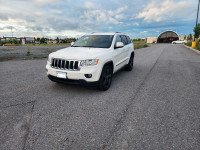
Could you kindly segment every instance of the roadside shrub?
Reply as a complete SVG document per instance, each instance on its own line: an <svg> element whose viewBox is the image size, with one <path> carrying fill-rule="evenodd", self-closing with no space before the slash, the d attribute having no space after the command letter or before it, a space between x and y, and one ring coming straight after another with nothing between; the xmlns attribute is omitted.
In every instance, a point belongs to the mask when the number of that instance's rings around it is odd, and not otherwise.
<svg viewBox="0 0 200 150"><path fill-rule="evenodd" d="M7 43L13 44L13 40L11 39L9 39Z"/></svg>
<svg viewBox="0 0 200 150"><path fill-rule="evenodd" d="M196 45L196 49L199 50L200 50L200 41L198 40Z"/></svg>
<svg viewBox="0 0 200 150"><path fill-rule="evenodd" d="M27 51L26 56L30 56L30 47L28 47Z"/></svg>
<svg viewBox="0 0 200 150"><path fill-rule="evenodd" d="M187 42L189 43L186 43L184 44L190 47L192 46L192 42Z"/></svg>
<svg viewBox="0 0 200 150"><path fill-rule="evenodd" d="M30 56L30 51L28 50L26 54L26 56Z"/></svg>
<svg viewBox="0 0 200 150"><path fill-rule="evenodd" d="M17 39L13 39L12 42L15 44L19 44L19 41Z"/></svg>
<svg viewBox="0 0 200 150"><path fill-rule="evenodd" d="M200 51L200 46L197 46L196 49Z"/></svg>
<svg viewBox="0 0 200 150"><path fill-rule="evenodd" d="M134 49L138 49L148 47L148 45L146 44L135 44L134 47Z"/></svg>

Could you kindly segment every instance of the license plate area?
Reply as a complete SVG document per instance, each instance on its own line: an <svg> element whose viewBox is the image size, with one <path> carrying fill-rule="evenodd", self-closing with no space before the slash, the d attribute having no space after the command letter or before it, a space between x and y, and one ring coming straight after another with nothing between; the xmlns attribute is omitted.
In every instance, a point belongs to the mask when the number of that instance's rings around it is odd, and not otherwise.
<svg viewBox="0 0 200 150"><path fill-rule="evenodd" d="M56 72L57 76L57 78L59 78L66 79L67 77L67 73L63 72Z"/></svg>

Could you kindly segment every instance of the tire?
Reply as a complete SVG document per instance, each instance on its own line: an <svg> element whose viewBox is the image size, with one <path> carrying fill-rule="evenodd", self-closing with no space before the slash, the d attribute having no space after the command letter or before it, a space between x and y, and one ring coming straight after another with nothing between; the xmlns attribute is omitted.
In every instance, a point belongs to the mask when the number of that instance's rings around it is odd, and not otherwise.
<svg viewBox="0 0 200 150"><path fill-rule="evenodd" d="M111 85L112 82L113 70L110 65L105 65L103 69L100 77L98 89L102 91L105 91L109 89Z"/></svg>
<svg viewBox="0 0 200 150"><path fill-rule="evenodd" d="M134 60L134 56L133 53L130 57L129 62L126 67L127 72L128 71L132 71L133 67Z"/></svg>

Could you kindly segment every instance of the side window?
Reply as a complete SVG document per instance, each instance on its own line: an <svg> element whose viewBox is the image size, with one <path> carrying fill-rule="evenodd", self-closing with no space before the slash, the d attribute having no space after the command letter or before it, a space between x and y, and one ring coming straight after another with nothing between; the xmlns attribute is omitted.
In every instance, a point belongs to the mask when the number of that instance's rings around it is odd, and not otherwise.
<svg viewBox="0 0 200 150"><path fill-rule="evenodd" d="M124 44L125 45L129 44L128 43L126 36L122 35L121 34L122 41Z"/></svg>
<svg viewBox="0 0 200 150"><path fill-rule="evenodd" d="M131 42L131 40L129 36L126 36L127 40L128 40L128 44L132 43Z"/></svg>
<svg viewBox="0 0 200 150"><path fill-rule="evenodd" d="M115 44L115 46L117 42L122 42L121 37L119 35L116 37Z"/></svg>

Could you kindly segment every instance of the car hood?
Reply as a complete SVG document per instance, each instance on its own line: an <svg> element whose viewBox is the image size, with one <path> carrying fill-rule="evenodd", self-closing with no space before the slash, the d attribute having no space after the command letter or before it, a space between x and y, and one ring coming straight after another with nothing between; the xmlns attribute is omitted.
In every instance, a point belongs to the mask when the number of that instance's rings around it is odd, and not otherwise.
<svg viewBox="0 0 200 150"><path fill-rule="evenodd" d="M50 57L54 58L69 59L85 60L86 59L94 59L99 58L97 57L109 51L109 49L99 48L95 48L79 47L67 47L69 48L65 48L57 51L50 54Z"/></svg>

